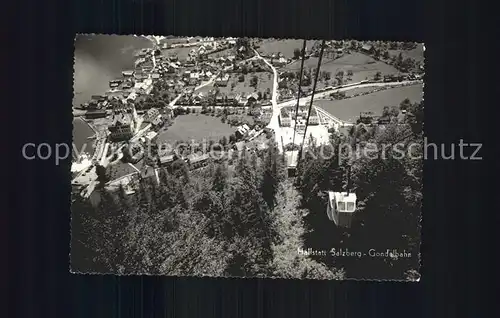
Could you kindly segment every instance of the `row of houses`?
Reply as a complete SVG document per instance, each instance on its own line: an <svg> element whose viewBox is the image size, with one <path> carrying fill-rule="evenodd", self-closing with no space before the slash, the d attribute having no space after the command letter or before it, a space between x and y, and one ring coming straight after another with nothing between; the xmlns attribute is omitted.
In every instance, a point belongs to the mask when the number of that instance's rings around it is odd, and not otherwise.
<svg viewBox="0 0 500 318"><path fill-rule="evenodd" d="M259 100L259 95L256 93L247 94L243 93L238 94L232 93L226 93L220 92L216 93L213 91L206 93L205 92L193 93L192 90L188 90L177 102L178 105L191 105L195 106L202 105L207 105L212 104L216 106L237 106L242 107L257 103Z"/></svg>
<svg viewBox="0 0 500 318"><path fill-rule="evenodd" d="M184 160L184 161L191 170L198 169L206 166L210 161L211 156L208 154L191 154L185 157L181 157L173 153L169 153L158 158L158 162L159 166L164 167L170 167L176 160L180 159ZM217 160L217 156L214 156L214 159Z"/></svg>

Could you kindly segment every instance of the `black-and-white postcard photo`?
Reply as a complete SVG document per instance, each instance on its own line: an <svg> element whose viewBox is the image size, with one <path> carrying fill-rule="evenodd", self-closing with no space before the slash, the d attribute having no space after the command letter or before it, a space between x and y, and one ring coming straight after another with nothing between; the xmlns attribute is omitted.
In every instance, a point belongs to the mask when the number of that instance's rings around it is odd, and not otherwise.
<svg viewBox="0 0 500 318"><path fill-rule="evenodd" d="M75 37L74 70L72 192L70 271L76 273L130 275L140 274L153 275L342 280L376 280L419 281L424 148L424 44L411 42L361 41L350 39L314 40L262 38L91 35L82 34Z"/></svg>

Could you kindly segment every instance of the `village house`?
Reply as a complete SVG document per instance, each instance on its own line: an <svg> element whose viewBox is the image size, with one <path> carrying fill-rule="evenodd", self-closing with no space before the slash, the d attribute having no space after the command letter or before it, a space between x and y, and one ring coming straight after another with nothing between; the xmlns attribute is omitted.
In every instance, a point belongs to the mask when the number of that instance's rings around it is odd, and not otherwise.
<svg viewBox="0 0 500 318"><path fill-rule="evenodd" d="M196 63L195 60L188 56L187 60L184 62L184 66L187 67L191 67L195 66Z"/></svg>
<svg viewBox="0 0 500 318"><path fill-rule="evenodd" d="M246 97L247 101L247 104L253 104L257 102L258 101L258 97L259 97L257 93L256 94L255 92L250 94Z"/></svg>
<svg viewBox="0 0 500 318"><path fill-rule="evenodd" d="M176 159L176 158L175 154L168 154L166 155L160 156L158 161L160 166L168 166L172 164Z"/></svg>
<svg viewBox="0 0 500 318"><path fill-rule="evenodd" d="M91 98L92 101L96 101L98 103L103 102L108 99L106 95L92 95Z"/></svg>
<svg viewBox="0 0 500 318"><path fill-rule="evenodd" d="M176 72L179 67L178 68L177 64L173 63L169 63L166 67L166 72L171 74Z"/></svg>
<svg viewBox="0 0 500 318"><path fill-rule="evenodd" d="M222 94L220 93L216 95L215 102L218 105L222 105L224 102L225 96Z"/></svg>
<svg viewBox="0 0 500 318"><path fill-rule="evenodd" d="M154 128L158 128L164 125L164 121L161 115L156 117L151 121L151 123Z"/></svg>
<svg viewBox="0 0 500 318"><path fill-rule="evenodd" d="M209 70L205 72L204 79L208 80L209 79L213 76L213 73Z"/></svg>
<svg viewBox="0 0 500 318"><path fill-rule="evenodd" d="M265 111L261 113L260 117L261 121L267 122L265 121L270 121L272 117L272 113L273 112Z"/></svg>
<svg viewBox="0 0 500 318"><path fill-rule="evenodd" d="M116 88L124 81L121 79L113 79L115 80L110 80L109 83L109 87L112 88Z"/></svg>
<svg viewBox="0 0 500 318"><path fill-rule="evenodd" d="M235 136L238 138L243 138L250 130L249 126L246 124L245 124L238 127L237 128L235 132Z"/></svg>
<svg viewBox="0 0 500 318"><path fill-rule="evenodd" d="M151 143L155 141L157 136L158 136L158 133L154 131L149 131L149 132L145 134L144 139L145 137L146 142Z"/></svg>
<svg viewBox="0 0 500 318"><path fill-rule="evenodd" d="M210 156L208 155L210 154L201 154L203 155L192 154L187 157L188 163L191 169L197 169L205 166L208 164Z"/></svg>
<svg viewBox="0 0 500 318"><path fill-rule="evenodd" d="M318 115L314 115L312 113L309 119L309 125L318 125L320 124L319 120L319 116Z"/></svg>
<svg viewBox="0 0 500 318"><path fill-rule="evenodd" d="M122 76L125 78L129 78L133 77L133 76L135 72L132 70L124 70L126 71L122 71Z"/></svg>
<svg viewBox="0 0 500 318"><path fill-rule="evenodd" d="M288 62L288 60L287 59L283 57L279 57L278 59L273 59L272 64L277 67L281 67L285 66Z"/></svg>
<svg viewBox="0 0 500 318"><path fill-rule="evenodd" d="M245 148L246 150L246 146L244 141L240 141L240 142L235 143L233 147L234 150L240 152L242 152Z"/></svg>
<svg viewBox="0 0 500 318"><path fill-rule="evenodd" d="M135 101L138 96L137 95L135 92L131 92L126 98L125 100L128 101Z"/></svg>
<svg viewBox="0 0 500 318"><path fill-rule="evenodd" d="M143 65L142 68L141 67L143 73L145 74L149 74L153 69L153 65Z"/></svg>
<svg viewBox="0 0 500 318"><path fill-rule="evenodd" d="M133 81L134 80L129 79L125 80L122 84L122 88L125 89L129 89L133 87L135 82Z"/></svg>
<svg viewBox="0 0 500 318"><path fill-rule="evenodd" d="M142 88L144 84L142 81L136 81L133 87L136 91Z"/></svg>
<svg viewBox="0 0 500 318"><path fill-rule="evenodd" d="M374 116L374 113L372 112L361 112L360 114L359 121L362 123L367 124L371 124Z"/></svg>
<svg viewBox="0 0 500 318"><path fill-rule="evenodd" d="M361 47L361 51L364 53L371 54L374 52L374 49L372 45L370 44L365 44Z"/></svg>
<svg viewBox="0 0 500 318"><path fill-rule="evenodd" d="M201 55L206 53L207 50L205 46L201 45L203 46L201 46L198 48L198 52L197 53Z"/></svg>
<svg viewBox="0 0 500 318"><path fill-rule="evenodd" d="M172 107L167 105L162 109L161 110L162 116L163 118L172 119L173 117L173 111Z"/></svg>
<svg viewBox="0 0 500 318"><path fill-rule="evenodd" d="M134 70L133 78L137 81L139 81L145 78L144 75L145 77L145 75L142 70L136 70L135 72Z"/></svg>
<svg viewBox="0 0 500 318"><path fill-rule="evenodd" d="M245 106L247 102L247 98L245 94L246 93L241 93L236 96L236 101L239 106Z"/></svg>
<svg viewBox="0 0 500 318"><path fill-rule="evenodd" d="M194 105L198 105L202 103L205 98L205 94L204 96L203 92L199 92L201 93L195 94L192 98L192 100Z"/></svg>
<svg viewBox="0 0 500 318"><path fill-rule="evenodd" d="M236 97L234 93L230 93L226 96L226 100L228 104L234 104L236 101Z"/></svg>
<svg viewBox="0 0 500 318"><path fill-rule="evenodd" d="M377 121L378 124L381 125L385 125L390 123L391 119L391 117L389 116L380 116Z"/></svg>
<svg viewBox="0 0 500 318"><path fill-rule="evenodd" d="M191 85L195 85L199 83L200 77L199 73L197 72L191 72L190 75L189 80L189 84Z"/></svg>
<svg viewBox="0 0 500 318"><path fill-rule="evenodd" d="M220 86L224 87L227 86L229 79L229 74L225 74L216 78L214 86Z"/></svg>

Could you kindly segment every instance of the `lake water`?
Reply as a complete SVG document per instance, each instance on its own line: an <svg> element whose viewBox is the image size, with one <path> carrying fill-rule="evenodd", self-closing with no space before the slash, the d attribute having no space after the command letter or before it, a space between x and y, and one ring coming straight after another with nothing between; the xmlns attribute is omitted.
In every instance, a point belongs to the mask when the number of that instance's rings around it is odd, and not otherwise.
<svg viewBox="0 0 500 318"><path fill-rule="evenodd" d="M152 43L147 38L131 36L89 35L79 35L75 40L74 73L74 90L73 107L89 101L92 95L103 94L109 87L109 80L120 77L123 70L132 69L135 61L134 53L143 48L152 47ZM73 121L73 139L76 147L80 151L85 143L87 143L86 152L93 153L92 141L86 138L93 135L92 129L81 119L75 118Z"/></svg>

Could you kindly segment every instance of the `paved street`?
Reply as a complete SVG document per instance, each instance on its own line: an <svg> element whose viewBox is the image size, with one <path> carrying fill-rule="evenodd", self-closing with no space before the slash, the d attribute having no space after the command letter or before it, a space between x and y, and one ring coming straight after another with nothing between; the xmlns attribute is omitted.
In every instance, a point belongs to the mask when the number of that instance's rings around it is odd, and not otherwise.
<svg viewBox="0 0 500 318"><path fill-rule="evenodd" d="M279 119L280 107L277 102L278 76L277 71L273 65L264 58L254 49L256 56L261 59L272 69L274 77L273 78L273 85L271 101L272 105L272 116L270 122L267 127L274 130L275 134L275 139L278 144L278 148L281 154L284 150L283 140L281 128L279 124Z"/></svg>

